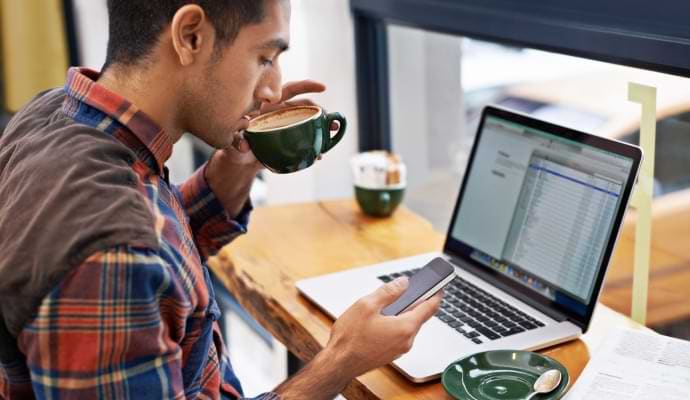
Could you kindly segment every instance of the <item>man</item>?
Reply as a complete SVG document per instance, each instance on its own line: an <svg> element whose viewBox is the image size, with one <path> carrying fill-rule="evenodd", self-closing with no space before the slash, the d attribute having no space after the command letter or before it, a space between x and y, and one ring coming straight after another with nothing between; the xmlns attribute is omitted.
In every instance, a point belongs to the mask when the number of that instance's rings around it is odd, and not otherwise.
<svg viewBox="0 0 690 400"><path fill-rule="evenodd" d="M278 57L289 46L289 0L109 0L110 32L106 63L101 74L84 69L70 69L65 87L40 94L13 118L0 140L0 332L0 398L241 398L243 392L225 353L217 322L219 315L204 262L222 246L245 231L251 206L248 201L249 188L260 167L241 135L250 115L284 106L294 95L325 90L322 85L308 81L282 85ZM327 346L298 374L260 398L323 399L334 397L350 380L367 371L386 364L408 350L420 326L435 313L440 300L438 296L397 317L383 317L379 311L402 293L408 283L399 279L357 302L335 323ZM169 184L164 164L182 133L188 131L218 149L209 162L179 188Z"/></svg>

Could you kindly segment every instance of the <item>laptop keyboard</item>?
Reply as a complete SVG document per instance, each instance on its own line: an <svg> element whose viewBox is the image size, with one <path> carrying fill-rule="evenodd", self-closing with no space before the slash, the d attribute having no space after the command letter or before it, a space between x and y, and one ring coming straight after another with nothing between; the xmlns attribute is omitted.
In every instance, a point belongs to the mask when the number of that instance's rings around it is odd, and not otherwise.
<svg viewBox="0 0 690 400"><path fill-rule="evenodd" d="M542 322L530 316L463 279L457 276L445 287L444 296L440 308L435 317L440 319L444 323L475 343L478 344L545 326ZM382 282L388 282L401 276L412 276L418 269L408 270L378 277Z"/></svg>

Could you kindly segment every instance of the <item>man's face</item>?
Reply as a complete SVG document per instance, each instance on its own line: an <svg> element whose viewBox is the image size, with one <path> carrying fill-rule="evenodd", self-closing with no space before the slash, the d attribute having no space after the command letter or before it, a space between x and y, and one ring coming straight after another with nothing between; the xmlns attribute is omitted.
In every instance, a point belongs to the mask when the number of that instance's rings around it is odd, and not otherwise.
<svg viewBox="0 0 690 400"><path fill-rule="evenodd" d="M259 108L261 103L277 103L281 98L281 73L278 59L281 53L288 48L289 36L290 2L285 0L265 0L264 19L258 24L251 24L242 28L233 42L195 73L197 78L185 83L185 106L188 129L196 136L215 148L225 148L231 144L234 132L245 129L248 121L242 117Z"/></svg>

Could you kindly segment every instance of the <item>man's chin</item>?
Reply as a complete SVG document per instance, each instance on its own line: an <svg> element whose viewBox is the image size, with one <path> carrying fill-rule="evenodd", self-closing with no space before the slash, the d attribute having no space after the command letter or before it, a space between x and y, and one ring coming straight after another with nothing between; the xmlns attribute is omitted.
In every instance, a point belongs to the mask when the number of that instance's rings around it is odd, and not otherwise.
<svg viewBox="0 0 690 400"><path fill-rule="evenodd" d="M232 135L224 137L218 138L211 138L205 137L191 133L189 133L193 136L203 142L207 145L216 150L221 150L228 147L232 146L233 137Z"/></svg>

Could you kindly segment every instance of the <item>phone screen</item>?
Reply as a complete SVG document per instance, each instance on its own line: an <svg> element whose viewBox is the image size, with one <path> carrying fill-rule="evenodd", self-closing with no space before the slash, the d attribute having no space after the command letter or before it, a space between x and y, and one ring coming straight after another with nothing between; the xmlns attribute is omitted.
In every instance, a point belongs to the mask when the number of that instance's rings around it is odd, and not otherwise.
<svg viewBox="0 0 690 400"><path fill-rule="evenodd" d="M435 258L425 266L409 278L409 285L406 291L393 303L385 307L382 311L382 315L397 315L413 304L419 299L429 292L454 273L454 267L446 261L441 258ZM429 296L433 295L435 293L430 293Z"/></svg>

